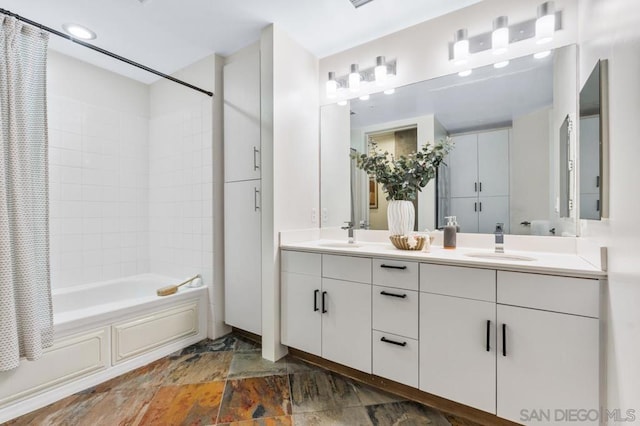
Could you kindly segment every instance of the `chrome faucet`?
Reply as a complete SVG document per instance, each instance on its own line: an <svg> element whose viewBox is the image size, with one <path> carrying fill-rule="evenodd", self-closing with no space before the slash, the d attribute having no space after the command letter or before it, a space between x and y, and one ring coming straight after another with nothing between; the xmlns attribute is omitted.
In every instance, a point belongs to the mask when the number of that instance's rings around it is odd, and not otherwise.
<svg viewBox="0 0 640 426"><path fill-rule="evenodd" d="M504 223L496 223L496 227L494 232L495 240L495 253L504 253Z"/></svg>
<svg viewBox="0 0 640 426"><path fill-rule="evenodd" d="M348 230L348 243L351 244L355 243L354 230L354 223L350 221L345 221L346 226L341 227L341 229L346 230Z"/></svg>

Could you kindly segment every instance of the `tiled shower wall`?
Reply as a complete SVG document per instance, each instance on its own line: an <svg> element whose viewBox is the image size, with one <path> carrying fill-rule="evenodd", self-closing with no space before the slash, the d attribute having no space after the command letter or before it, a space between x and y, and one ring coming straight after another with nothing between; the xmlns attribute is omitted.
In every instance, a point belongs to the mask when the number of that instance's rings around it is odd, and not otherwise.
<svg viewBox="0 0 640 426"><path fill-rule="evenodd" d="M51 269L52 287L58 288L133 275L149 271L148 252L148 118L58 96L49 95L49 134Z"/></svg>

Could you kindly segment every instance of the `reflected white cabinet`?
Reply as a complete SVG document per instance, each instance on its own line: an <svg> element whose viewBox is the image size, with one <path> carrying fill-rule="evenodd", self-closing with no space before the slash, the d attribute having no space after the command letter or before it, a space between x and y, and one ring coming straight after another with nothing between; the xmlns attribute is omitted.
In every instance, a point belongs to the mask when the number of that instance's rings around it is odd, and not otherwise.
<svg viewBox="0 0 640 426"><path fill-rule="evenodd" d="M496 222L503 222L505 226L504 231L509 233L509 128L491 131L453 136L454 148L449 155L447 162L450 169L450 215L456 216L462 232L480 233L494 233Z"/></svg>
<svg viewBox="0 0 640 426"><path fill-rule="evenodd" d="M261 180L250 180L230 183L225 183L224 205L225 227L225 322L230 325L257 334L261 334L261 223L260 202Z"/></svg>
<svg viewBox="0 0 640 426"><path fill-rule="evenodd" d="M260 153L261 145L260 122L260 54L258 50L245 52L223 67L224 82L224 182L225 298L225 322L230 325L257 334L262 335L261 308L261 189Z"/></svg>
<svg viewBox="0 0 640 426"><path fill-rule="evenodd" d="M600 139L599 116L585 117L580 118L580 217L584 219L600 220L600 166L599 161Z"/></svg>

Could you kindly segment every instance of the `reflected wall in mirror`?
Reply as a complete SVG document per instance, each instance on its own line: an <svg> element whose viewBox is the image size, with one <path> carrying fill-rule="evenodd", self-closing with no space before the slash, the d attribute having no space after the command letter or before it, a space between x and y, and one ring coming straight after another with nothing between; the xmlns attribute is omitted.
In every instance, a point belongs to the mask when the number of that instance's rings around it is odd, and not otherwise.
<svg viewBox="0 0 640 426"><path fill-rule="evenodd" d="M378 187L377 210L371 203L368 177L362 171L350 169L349 151L368 152L368 143L373 138L381 138L389 144L388 152L396 153L399 149L396 137L409 130L415 133L416 149L448 136L453 138L455 145L435 181L430 182L418 195L416 214L416 230L442 228L444 216L457 216L462 232L492 233L497 222L505 222L505 230L513 234L562 235L576 235L575 210L567 212L569 217L563 218L560 212L560 198L576 199L573 193L560 194L560 129L566 117L577 118L577 63L576 46L570 45L556 50L546 58L538 59L528 56L512 60L507 67L499 69L489 66L475 69L471 76L450 75L398 88L392 95L374 94L366 101L354 99L345 106L334 104L321 107L321 190L322 226L337 226L350 219L358 226L386 230L386 213L384 195ZM568 155L577 151L572 146Z"/></svg>
<svg viewBox="0 0 640 426"><path fill-rule="evenodd" d="M608 217L608 97L608 61L600 60L596 65L580 92L580 114L579 125L580 143L579 147L580 157L579 187L580 213L580 219L598 220Z"/></svg>

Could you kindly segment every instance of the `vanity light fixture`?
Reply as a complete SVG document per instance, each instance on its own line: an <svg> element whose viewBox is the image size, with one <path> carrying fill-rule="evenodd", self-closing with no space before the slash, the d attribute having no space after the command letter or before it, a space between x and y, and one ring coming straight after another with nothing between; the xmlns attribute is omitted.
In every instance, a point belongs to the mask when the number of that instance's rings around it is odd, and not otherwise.
<svg viewBox="0 0 640 426"><path fill-rule="evenodd" d="M337 82L335 72L329 72L328 75L328 80L326 83L326 95L328 99L336 98L338 93L339 83Z"/></svg>
<svg viewBox="0 0 640 426"><path fill-rule="evenodd" d="M455 32L454 36L453 55L453 59L456 65L466 64L469 56L469 45L468 34L466 29L460 29Z"/></svg>
<svg viewBox="0 0 640 426"><path fill-rule="evenodd" d="M384 90L383 94L384 93L386 95L390 95L395 93L395 88L391 88Z"/></svg>
<svg viewBox="0 0 640 426"><path fill-rule="evenodd" d="M538 6L537 13L537 18L535 24L535 28L536 44L545 44L552 41L555 30L555 10L553 1L547 1Z"/></svg>
<svg viewBox="0 0 640 426"><path fill-rule="evenodd" d="M509 33L508 16L501 16L494 19L493 23L492 42L492 53L495 55L500 55L506 53L508 49L510 35Z"/></svg>
<svg viewBox="0 0 640 426"><path fill-rule="evenodd" d="M370 99L370 95L368 94L366 94L361 96L358 98L362 101L366 101Z"/></svg>
<svg viewBox="0 0 640 426"><path fill-rule="evenodd" d="M73 37L83 40L92 40L98 38L95 32L84 26L78 24L70 23L66 23L62 25L64 31Z"/></svg>
<svg viewBox="0 0 640 426"><path fill-rule="evenodd" d="M494 68L498 69L503 68L509 65L510 62L508 60L504 61L498 62L494 64Z"/></svg>
<svg viewBox="0 0 640 426"><path fill-rule="evenodd" d="M466 77L472 74L472 70L470 69L462 71L461 71L457 74L461 77Z"/></svg>
<svg viewBox="0 0 640 426"><path fill-rule="evenodd" d="M547 57L551 54L551 50L548 50L544 51L538 52L533 55L535 59L542 59Z"/></svg>
<svg viewBox="0 0 640 426"><path fill-rule="evenodd" d="M384 56L377 56L376 59L376 66L374 70L375 81L377 86L382 86L386 83L388 74L388 70L385 58Z"/></svg>
<svg viewBox="0 0 640 426"><path fill-rule="evenodd" d="M360 90L360 85L362 78L360 73L358 64L351 64L351 70L348 76L348 87L351 92L356 92Z"/></svg>

